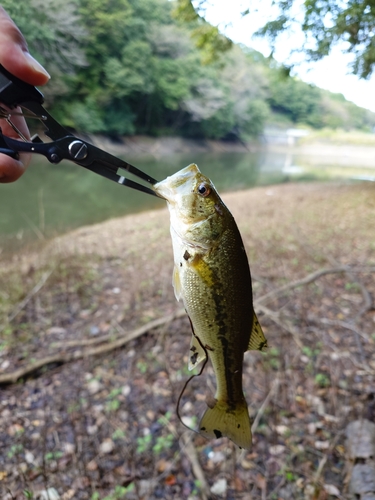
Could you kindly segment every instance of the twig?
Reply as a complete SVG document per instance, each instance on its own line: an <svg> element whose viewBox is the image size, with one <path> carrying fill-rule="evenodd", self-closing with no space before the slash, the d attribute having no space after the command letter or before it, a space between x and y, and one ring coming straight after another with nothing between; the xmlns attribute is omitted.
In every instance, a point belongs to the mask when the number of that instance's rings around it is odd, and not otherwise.
<svg viewBox="0 0 375 500"><path fill-rule="evenodd" d="M266 315L270 317L271 320L291 334L294 340L298 347L302 350L304 346L300 339L298 329L289 324L287 324L280 319L279 313L272 310L260 304L257 305L257 310L262 312Z"/></svg>
<svg viewBox="0 0 375 500"><path fill-rule="evenodd" d="M373 302L372 297L370 293L364 285L357 277L353 268L348 267L345 273L349 279L356 283L359 287L364 301L364 304L352 320L351 323L355 326L360 318L369 310L373 309ZM365 364L365 356L362 344L359 337L358 329L353 329L354 334L357 345L361 359L362 363ZM328 256L329 261L334 264L338 263L333 256Z"/></svg>
<svg viewBox="0 0 375 500"><path fill-rule="evenodd" d="M277 378L272 382L271 387L266 397L258 411L251 428L251 433L255 433L260 421L265 411L279 384L279 379Z"/></svg>
<svg viewBox="0 0 375 500"><path fill-rule="evenodd" d="M324 268L312 273L301 279L291 282L280 287L265 294L254 301L255 306L267 300L273 299L281 295L285 292L301 286L309 284L315 281L321 277L328 274L340 273L348 271L348 266L337 266L339 267L328 268Z"/></svg>
<svg viewBox="0 0 375 500"><path fill-rule="evenodd" d="M20 368L11 373L0 375L0 384L8 384L15 383L20 379L50 364L63 364L90 356L94 356L104 354L121 347L149 331L182 316L186 313L182 310L178 310L177 312L152 321L143 326L132 331L117 339L110 343L89 349L78 350L71 353L59 353L45 357L30 364Z"/></svg>
<svg viewBox="0 0 375 500"><path fill-rule="evenodd" d="M94 345L100 344L108 341L113 340L113 333L109 333L92 339L81 339L62 341L56 341L51 343L49 348L55 348L78 347ZM123 337L128 335L128 333L119 323L115 321L114 325L120 334L115 340ZM187 314L184 309L180 309L174 313L174 320ZM154 321L162 321L160 325L167 323L161 320L165 318L160 318ZM152 323L152 322L143 326L146 327ZM151 328L147 328L148 331Z"/></svg>
<svg viewBox="0 0 375 500"><path fill-rule="evenodd" d="M13 310L7 318L7 322L10 323L26 306L33 297L39 292L53 272L55 270L53 269L44 274L38 283L34 287L27 295ZM0 328L0 333L5 329L6 325L2 325Z"/></svg>
<svg viewBox="0 0 375 500"><path fill-rule="evenodd" d="M325 325L334 326L338 326L352 331L359 335L368 342L370 337L366 334L360 331L355 325L355 324L338 320L331 320L327 318L316 318L315 321L319 322Z"/></svg>
<svg viewBox="0 0 375 500"><path fill-rule="evenodd" d="M314 475L313 482L315 484L317 484L319 480L325 466L328 459L329 454L333 451L339 439L340 439L344 432L343 430L339 431L338 431L335 437L332 441L327 451L321 459L319 463L318 467Z"/></svg>
<svg viewBox="0 0 375 500"><path fill-rule="evenodd" d="M187 431L182 434L181 439L183 445L181 448L190 462L192 467L193 474L200 483L202 492L201 491L201 495L203 500L208 500L210 497L210 489L205 476L202 468L199 462L198 455L196 450L191 440L191 436L189 431Z"/></svg>

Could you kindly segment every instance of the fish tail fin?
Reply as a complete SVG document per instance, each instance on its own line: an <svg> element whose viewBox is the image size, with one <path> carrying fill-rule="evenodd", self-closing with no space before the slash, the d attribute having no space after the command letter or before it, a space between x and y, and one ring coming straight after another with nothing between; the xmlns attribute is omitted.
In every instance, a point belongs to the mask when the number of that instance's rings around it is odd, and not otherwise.
<svg viewBox="0 0 375 500"><path fill-rule="evenodd" d="M228 438L241 448L250 449L252 441L251 426L247 405L245 399L240 403L233 409L226 404L217 400L215 404L212 408L207 408L200 422L199 429L201 434L205 437L209 439L219 438L224 436Z"/></svg>

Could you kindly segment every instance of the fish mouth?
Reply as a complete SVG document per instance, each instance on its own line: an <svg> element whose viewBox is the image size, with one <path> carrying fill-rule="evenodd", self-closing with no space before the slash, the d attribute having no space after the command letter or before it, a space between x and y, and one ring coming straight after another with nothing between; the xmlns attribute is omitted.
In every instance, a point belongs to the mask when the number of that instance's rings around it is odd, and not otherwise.
<svg viewBox="0 0 375 500"><path fill-rule="evenodd" d="M157 183L153 186L153 188L159 196L163 198L171 204L174 200L177 194L186 194L191 192L191 182L188 181L193 180L196 175L200 173L199 167L195 164L190 164L190 165L177 172L171 176L169 176L164 180Z"/></svg>

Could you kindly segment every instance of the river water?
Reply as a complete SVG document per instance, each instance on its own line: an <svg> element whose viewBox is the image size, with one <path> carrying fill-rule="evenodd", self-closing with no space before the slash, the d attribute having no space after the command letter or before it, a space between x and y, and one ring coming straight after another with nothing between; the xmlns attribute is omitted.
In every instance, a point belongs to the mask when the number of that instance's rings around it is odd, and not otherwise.
<svg viewBox="0 0 375 500"><path fill-rule="evenodd" d="M51 165L43 158L35 156L32 165L20 180L12 184L0 185L0 251L11 250L24 246L27 242L37 239L42 240L80 226L91 224L115 217L163 206L163 201L153 197L116 184L66 161L56 165ZM249 188L256 186L297 181L337 179L358 179L375 180L375 170L348 166L342 167L331 160L312 165L307 159L285 152L265 150L251 153L196 153L167 155L162 159L149 156L128 157L125 159L153 177L160 180L193 162L197 163L204 174L210 177L220 192Z"/></svg>

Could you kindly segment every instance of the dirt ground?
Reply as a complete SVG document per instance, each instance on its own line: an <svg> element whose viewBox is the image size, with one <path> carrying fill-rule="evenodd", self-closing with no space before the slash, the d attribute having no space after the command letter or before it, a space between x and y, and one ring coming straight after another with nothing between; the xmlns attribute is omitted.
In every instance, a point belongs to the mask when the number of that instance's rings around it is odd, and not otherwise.
<svg viewBox="0 0 375 500"><path fill-rule="evenodd" d="M244 389L253 423L253 450L241 451L225 438L209 441L183 426L176 415L176 403L189 374L187 367L191 331L189 321L175 300L171 283L172 256L167 209L144 213L83 228L16 255L0 257L0 499L44 498L105 500L130 499L310 499L349 498L348 483L349 468L345 462L345 427L358 417L375 421L375 233L374 228L375 186L369 183L354 184L305 184L272 186L228 194L222 197L234 215L243 237L253 276L255 308L268 340L268 352L246 352L244 367ZM205 406L206 395L214 393L215 383L210 365L202 375L191 380L180 402L180 413L188 427L195 428Z"/></svg>

